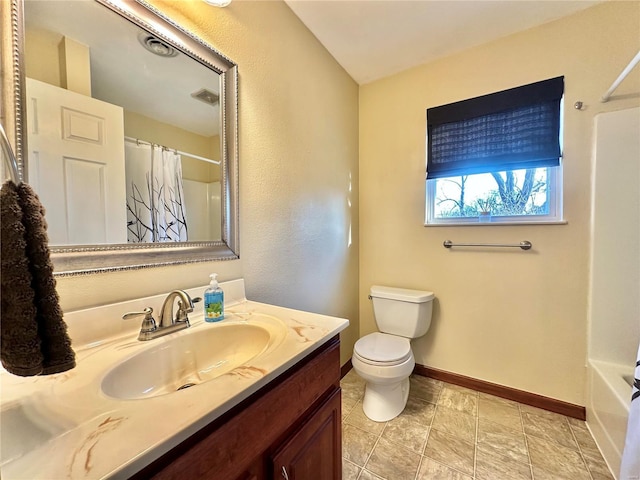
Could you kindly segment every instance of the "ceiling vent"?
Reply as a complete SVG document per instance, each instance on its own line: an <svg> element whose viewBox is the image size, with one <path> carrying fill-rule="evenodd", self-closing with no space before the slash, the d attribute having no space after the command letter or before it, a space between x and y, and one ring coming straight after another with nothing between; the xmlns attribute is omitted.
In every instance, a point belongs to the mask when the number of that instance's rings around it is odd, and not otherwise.
<svg viewBox="0 0 640 480"><path fill-rule="evenodd" d="M140 32L138 35L138 39L142 46L147 50L156 55L163 57L174 57L178 55L178 51L170 45L151 34L147 32Z"/></svg>
<svg viewBox="0 0 640 480"><path fill-rule="evenodd" d="M213 106L219 103L219 95L209 90L203 88L191 94L192 97L203 102Z"/></svg>

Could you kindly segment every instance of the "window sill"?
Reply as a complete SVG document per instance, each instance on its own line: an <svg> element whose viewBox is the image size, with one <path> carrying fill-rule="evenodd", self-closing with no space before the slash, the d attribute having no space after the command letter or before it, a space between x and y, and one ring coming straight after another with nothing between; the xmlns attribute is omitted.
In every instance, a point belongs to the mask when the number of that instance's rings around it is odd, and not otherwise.
<svg viewBox="0 0 640 480"><path fill-rule="evenodd" d="M557 221L526 221L512 222L506 221L502 222L498 221L492 222L464 222L430 223L425 223L424 227L449 227L472 226L476 227L493 226L521 226L544 225L564 225L568 224L568 220L561 220Z"/></svg>

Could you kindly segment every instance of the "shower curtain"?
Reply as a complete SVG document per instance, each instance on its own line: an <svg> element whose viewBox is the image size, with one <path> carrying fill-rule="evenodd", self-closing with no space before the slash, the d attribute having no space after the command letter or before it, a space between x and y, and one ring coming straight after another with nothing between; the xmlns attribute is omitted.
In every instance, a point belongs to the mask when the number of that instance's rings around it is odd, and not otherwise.
<svg viewBox="0 0 640 480"><path fill-rule="evenodd" d="M627 429L625 445L621 463L620 476L620 480L636 480L640 479L640 347L639 347L632 391L632 396Z"/></svg>
<svg viewBox="0 0 640 480"><path fill-rule="evenodd" d="M127 187L127 242L137 243L142 242L176 242L188 240L188 233L182 179L181 157L177 153L159 145L125 143L125 168Z"/></svg>

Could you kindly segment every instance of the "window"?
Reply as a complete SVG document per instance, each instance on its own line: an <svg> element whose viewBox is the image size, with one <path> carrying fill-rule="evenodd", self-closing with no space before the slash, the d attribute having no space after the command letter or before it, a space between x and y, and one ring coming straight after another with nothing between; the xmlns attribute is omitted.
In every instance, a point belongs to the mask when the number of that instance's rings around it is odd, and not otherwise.
<svg viewBox="0 0 640 480"><path fill-rule="evenodd" d="M426 224L469 224L481 222L515 223L553 222L562 220L561 169L561 111L564 87L563 76L427 110L427 179Z"/></svg>

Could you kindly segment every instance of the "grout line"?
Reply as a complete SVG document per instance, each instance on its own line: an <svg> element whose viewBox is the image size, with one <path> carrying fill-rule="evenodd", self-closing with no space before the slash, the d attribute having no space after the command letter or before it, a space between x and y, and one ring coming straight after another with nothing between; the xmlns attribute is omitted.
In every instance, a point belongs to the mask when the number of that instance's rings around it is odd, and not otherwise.
<svg viewBox="0 0 640 480"><path fill-rule="evenodd" d="M533 465L530 452L528 436L525 429L523 414L520 402L516 402L517 404L518 412L520 423L522 433L524 437L526 450L527 453L528 463L530 470L531 479L535 479Z"/></svg>
<svg viewBox="0 0 640 480"><path fill-rule="evenodd" d="M585 419L585 426L599 453L602 462L607 469L611 477L611 478L615 478L614 473L613 475L614 468L610 465L608 461L603 454L602 450L595 437L589 425Z"/></svg>
<svg viewBox="0 0 640 480"><path fill-rule="evenodd" d="M414 480L418 480L422 464L423 461L425 457L422 455L420 455L420 459L416 473L414 477Z"/></svg>
<svg viewBox="0 0 640 480"><path fill-rule="evenodd" d="M527 455L529 459L529 465L531 477L533 479L535 479L534 475L533 466L530 453L529 448L528 436L524 433L525 445L527 451Z"/></svg>
<svg viewBox="0 0 640 480"><path fill-rule="evenodd" d="M364 467L363 465L362 470L363 472L365 470L366 466L369 461L371 457L381 438L382 432L381 432L377 439L376 440L372 449L364 463ZM386 429L386 425L385 423L385 427ZM382 431L384 431L384 427L383 429ZM362 472L361 471L361 474L362 476Z"/></svg>
<svg viewBox="0 0 640 480"><path fill-rule="evenodd" d="M478 448L479 426L479 400L476 406L476 419L475 417L476 423L475 433L474 446L474 452L473 473L472 478L475 479L477 474L477 458Z"/></svg>
<svg viewBox="0 0 640 480"><path fill-rule="evenodd" d="M343 463L344 462L345 462L349 463L359 469L360 469L360 471L356 477L356 480L359 478L360 478L362 472L362 468L353 462L343 457L342 458Z"/></svg>
<svg viewBox="0 0 640 480"><path fill-rule="evenodd" d="M585 458L585 454L582 450L582 446L580 444L574 431L573 427L570 422L567 421L568 425L569 425L569 429L576 444L582 460L586 469L589 474L590 478L593 480L595 480L592 473L588 463Z"/></svg>

